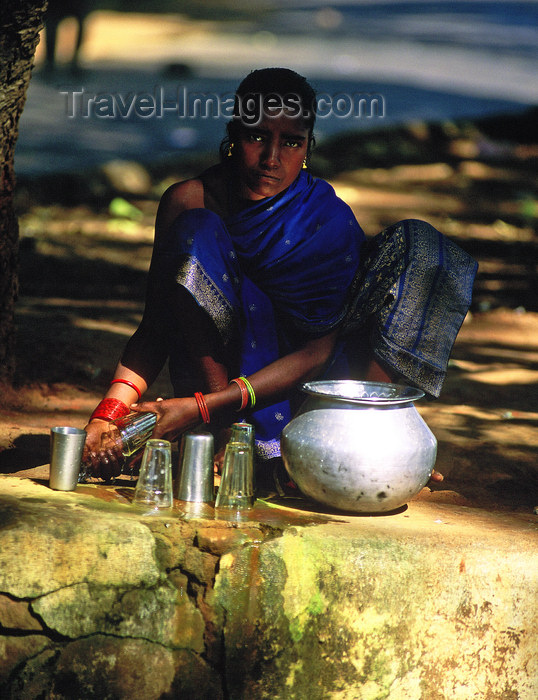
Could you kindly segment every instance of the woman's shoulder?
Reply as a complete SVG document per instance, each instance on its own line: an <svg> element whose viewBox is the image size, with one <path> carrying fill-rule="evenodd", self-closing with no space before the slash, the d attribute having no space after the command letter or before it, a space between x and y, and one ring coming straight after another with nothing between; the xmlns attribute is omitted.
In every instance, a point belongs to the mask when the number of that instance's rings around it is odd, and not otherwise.
<svg viewBox="0 0 538 700"><path fill-rule="evenodd" d="M330 183L323 179L310 176L309 180L311 188L308 199L312 204L311 214L318 218L318 223L329 222L333 225L340 225L340 231L348 231L349 235L353 237L358 233L360 237L364 237L364 233L361 228L350 205L345 201Z"/></svg>
<svg viewBox="0 0 538 700"><path fill-rule="evenodd" d="M311 188L309 194L314 206L318 206L322 208L331 207L332 211L338 210L345 211L349 211L349 206L336 191L332 184L321 178L308 175L307 184Z"/></svg>
<svg viewBox="0 0 538 700"><path fill-rule="evenodd" d="M161 198L157 215L156 227L157 231L166 230L179 215L185 211L192 209L205 208L222 215L225 204L225 195L224 174L219 164L208 169L195 177L175 183L167 188Z"/></svg>
<svg viewBox="0 0 538 700"><path fill-rule="evenodd" d="M175 183L169 187L164 193L161 198L160 206L166 208L173 208L178 214L185 210L194 208L203 207L204 190L202 178L199 176Z"/></svg>
<svg viewBox="0 0 538 700"><path fill-rule="evenodd" d="M171 185L165 192L161 200L166 204L182 207L182 210L199 207L213 209L212 202L222 200L227 192L227 182L229 175L227 168L220 163L207 169L197 176Z"/></svg>
<svg viewBox="0 0 538 700"><path fill-rule="evenodd" d="M199 208L204 206L203 185L201 179L197 177L176 183L170 186L163 194L160 201L157 213L155 229L156 237L159 237L164 234L179 215L185 211L191 209Z"/></svg>
<svg viewBox="0 0 538 700"><path fill-rule="evenodd" d="M305 173L307 181L318 193L321 192L336 196L335 188L326 180L320 177L310 175L309 173Z"/></svg>

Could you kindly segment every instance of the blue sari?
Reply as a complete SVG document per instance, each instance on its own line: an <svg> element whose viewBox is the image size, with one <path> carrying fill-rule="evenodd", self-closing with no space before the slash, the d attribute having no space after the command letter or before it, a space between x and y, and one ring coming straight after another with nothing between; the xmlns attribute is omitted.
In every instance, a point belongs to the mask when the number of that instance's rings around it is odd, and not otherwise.
<svg viewBox="0 0 538 700"><path fill-rule="evenodd" d="M438 395L453 342L469 306L476 264L469 256L424 222L402 222L367 241L349 206L337 197L331 185L303 171L289 188L273 197L256 202L224 220L207 209L187 210L180 215L170 230L166 250L157 251L156 262L160 254L173 263L175 282L187 289L212 319L225 346L234 349L240 373L248 376L303 345L305 341L341 328L335 354L325 376L345 378L353 375L354 359L365 346L411 384L420 386L433 396ZM280 455L280 433L293 414L289 399L242 416L255 425L258 456L268 458ZM186 360L179 343L171 345L169 370L176 395L186 395L180 379Z"/></svg>

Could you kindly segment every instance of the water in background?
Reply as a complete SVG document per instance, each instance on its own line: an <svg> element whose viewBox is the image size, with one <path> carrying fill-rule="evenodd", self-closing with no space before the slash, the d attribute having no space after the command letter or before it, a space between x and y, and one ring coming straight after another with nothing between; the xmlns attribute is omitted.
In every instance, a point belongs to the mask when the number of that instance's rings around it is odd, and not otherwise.
<svg viewBox="0 0 538 700"><path fill-rule="evenodd" d="M420 120L433 121L516 112L538 103L538 2L441 1L433 2L400 1L312 2L273 0L277 11L233 26L222 25L222 32L210 46L198 47L182 43L167 56L168 62L191 65L194 71L179 78L165 72L163 61L157 58L138 65L114 63L88 66L80 77L63 76L62 81L46 79L39 71L33 77L20 127L20 135L16 153L16 170L21 174L81 170L114 158L154 161L164 157L203 151L216 151L224 132L226 119L180 117L176 112L165 113L162 118L143 118L132 113L129 117L101 118L94 115L68 117L68 91L85 89L86 94L109 93L122 95L146 92L153 95L158 86L171 99L178 90L228 96L249 69L271 65L286 65L306 75L318 91L332 96L369 94L383 97L384 115L356 118L333 116L318 120L316 131L319 140L343 131L374 128Z"/></svg>
<svg viewBox="0 0 538 700"><path fill-rule="evenodd" d="M384 36L387 40L402 39L412 42L433 43L437 46L448 45L454 47L483 49L490 52L498 50L514 56L525 56L536 60L538 56L538 3L534 0L521 1L477 0L396 0L358 0L351 2L344 0L317 0L275 0L274 4L280 8L279 14L272 20L275 31L299 34L305 32L327 36L327 32L337 33L339 37L351 36L357 39ZM270 30L270 22L265 26Z"/></svg>

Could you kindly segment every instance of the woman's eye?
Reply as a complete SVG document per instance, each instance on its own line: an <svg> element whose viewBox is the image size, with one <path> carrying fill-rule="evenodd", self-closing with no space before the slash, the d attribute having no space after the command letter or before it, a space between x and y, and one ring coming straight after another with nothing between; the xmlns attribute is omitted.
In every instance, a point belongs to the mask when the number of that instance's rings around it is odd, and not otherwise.
<svg viewBox="0 0 538 700"><path fill-rule="evenodd" d="M300 147L301 144L297 141L293 141L289 140L291 141L286 141L285 144L287 147L296 148Z"/></svg>
<svg viewBox="0 0 538 700"><path fill-rule="evenodd" d="M261 135L257 134L251 134L250 136L249 134L249 139L251 142L255 142L259 143L262 142L263 138Z"/></svg>

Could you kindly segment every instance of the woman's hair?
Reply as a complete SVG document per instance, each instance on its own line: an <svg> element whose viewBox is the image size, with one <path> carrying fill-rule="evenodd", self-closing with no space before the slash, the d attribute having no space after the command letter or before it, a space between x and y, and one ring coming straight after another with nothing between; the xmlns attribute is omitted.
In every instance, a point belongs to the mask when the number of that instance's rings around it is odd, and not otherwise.
<svg viewBox="0 0 538 700"><path fill-rule="evenodd" d="M261 121L266 111L275 110L284 110L287 115L302 119L309 132L309 152L314 143L313 130L316 117L316 95L314 90L305 78L291 69L281 68L266 68L253 71L246 76L236 90L234 104L234 116L227 126L227 135L221 144L220 151L221 159L225 158L228 151L229 144L233 142L241 126L254 126Z"/></svg>

